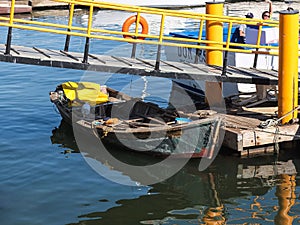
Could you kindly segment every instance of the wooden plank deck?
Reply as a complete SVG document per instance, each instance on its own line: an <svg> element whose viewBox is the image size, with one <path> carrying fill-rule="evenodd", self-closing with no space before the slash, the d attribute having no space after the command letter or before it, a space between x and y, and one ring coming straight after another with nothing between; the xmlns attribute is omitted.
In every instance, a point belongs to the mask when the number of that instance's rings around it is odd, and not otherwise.
<svg viewBox="0 0 300 225"><path fill-rule="evenodd" d="M242 156L254 154L258 154L272 152L276 151L275 144L286 142L290 142L300 140L300 128L299 123L289 124L285 125L271 126L265 128L261 128L259 125L263 122L277 118L275 111L277 111L277 107L261 107L256 110L244 108L245 113L241 114L231 115L225 115L224 120L224 126L225 136L222 145L229 148L233 150ZM251 116L247 113L248 109L251 113ZM274 112L270 114L270 108Z"/></svg>
<svg viewBox="0 0 300 225"><path fill-rule="evenodd" d="M134 75L162 77L180 79L188 79L225 82L258 84L267 85L276 85L278 81L278 71L251 69L231 67L232 66L227 67L227 71L226 75L222 75L222 68L214 66L210 66L202 64L194 64L181 62L161 61L159 71L154 70L155 68L155 60L146 59L132 58L92 54L89 55L88 63L82 63L83 59L83 53L73 52L65 52L61 50L43 49L34 47L14 46L11 47L11 51L9 55L5 55L5 45L0 43L0 61L6 62L36 65L54 67L75 69L97 71L112 73L134 74Z"/></svg>

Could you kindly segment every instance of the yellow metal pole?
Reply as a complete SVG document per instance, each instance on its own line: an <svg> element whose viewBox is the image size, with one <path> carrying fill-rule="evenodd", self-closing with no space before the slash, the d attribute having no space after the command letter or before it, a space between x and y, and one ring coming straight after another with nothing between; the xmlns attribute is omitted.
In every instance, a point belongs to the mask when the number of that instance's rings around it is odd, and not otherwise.
<svg viewBox="0 0 300 225"><path fill-rule="evenodd" d="M284 124L288 123L297 118L298 111L296 109L293 113L289 113L298 107L298 56L299 20L298 16L299 12L298 10L291 11L285 10L280 12L279 29L279 63L278 86L278 118L283 118L280 123Z"/></svg>
<svg viewBox="0 0 300 225"><path fill-rule="evenodd" d="M9 24L7 37L6 46L5 55L9 55L10 53L11 48L12 32L12 27L14 24L14 12L15 4L15 0L11 0L10 11Z"/></svg>
<svg viewBox="0 0 300 225"><path fill-rule="evenodd" d="M89 38L91 34L92 24L93 18L93 14L94 8L92 4L90 7L88 20L87 33Z"/></svg>
<svg viewBox="0 0 300 225"><path fill-rule="evenodd" d="M94 7L93 5L90 5L89 15L87 29L87 33L85 47L83 61L81 62L86 63L88 63L88 58L90 45L90 41L92 26L93 15Z"/></svg>
<svg viewBox="0 0 300 225"><path fill-rule="evenodd" d="M10 22L9 22L11 26L13 23L14 16L15 4L15 0L11 0L11 3L10 8L11 6L10 11Z"/></svg>
<svg viewBox="0 0 300 225"><path fill-rule="evenodd" d="M218 42L219 43L223 42L223 23L216 20L207 20L206 23L206 39L210 41ZM222 66L223 60L223 55L222 50L207 50L206 55L206 61L208 65L211 65ZM207 2L206 5L206 14L216 15L219 16L223 16L223 6L224 2ZM222 44L213 43L209 43L206 45L215 47L222 48Z"/></svg>
<svg viewBox="0 0 300 225"><path fill-rule="evenodd" d="M222 48L222 44L217 44L223 42L223 23L216 20L206 20L206 38L208 41L219 42L217 43L208 43L207 46L211 46L215 47ZM222 83L218 82L206 82L205 85L206 101L211 106L217 107L221 105L222 99ZM209 65L222 66L223 62L223 54L222 50L206 50L206 63ZM216 15L219 16L223 16L223 8L224 2L206 2L206 14Z"/></svg>
<svg viewBox="0 0 300 225"><path fill-rule="evenodd" d="M71 31L73 19L74 11L75 7L74 3L69 3L69 14L68 29L67 29L69 33ZM67 34L69 35L66 35L66 39L65 44L64 51L68 52L69 48L71 35Z"/></svg>
<svg viewBox="0 0 300 225"><path fill-rule="evenodd" d="M71 30L72 26L74 12L75 6L75 4L71 3L70 6L69 14L68 29Z"/></svg>

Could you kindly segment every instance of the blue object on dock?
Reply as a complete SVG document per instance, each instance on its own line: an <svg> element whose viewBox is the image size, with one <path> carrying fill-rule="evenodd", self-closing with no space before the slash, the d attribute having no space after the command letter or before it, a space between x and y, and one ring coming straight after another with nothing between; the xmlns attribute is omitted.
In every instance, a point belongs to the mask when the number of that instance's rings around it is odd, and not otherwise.
<svg viewBox="0 0 300 225"><path fill-rule="evenodd" d="M198 39L199 33L199 31L193 30L183 30L185 31L177 32L170 32L169 35L176 37L186 38L197 39ZM225 42L227 39L228 32L228 28L226 27L224 27L223 30L223 38ZM205 38L206 36L206 31L204 28L202 32L202 37ZM232 26L232 30L231 35L232 35L234 31L237 27L237 26L233 27Z"/></svg>
<svg viewBox="0 0 300 225"><path fill-rule="evenodd" d="M176 123L180 124L185 123L191 122L193 120L186 118L182 118L176 117L178 118L175 118Z"/></svg>

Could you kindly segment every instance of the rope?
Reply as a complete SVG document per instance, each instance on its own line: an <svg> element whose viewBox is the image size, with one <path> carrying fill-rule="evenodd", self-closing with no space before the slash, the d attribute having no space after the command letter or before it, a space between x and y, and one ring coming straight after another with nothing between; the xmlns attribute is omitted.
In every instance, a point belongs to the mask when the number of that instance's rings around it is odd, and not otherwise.
<svg viewBox="0 0 300 225"><path fill-rule="evenodd" d="M277 126L275 131L274 140L273 138L274 146L274 153L277 154L279 153L279 147L278 138L279 134L278 136L279 132L279 127Z"/></svg>
<svg viewBox="0 0 300 225"><path fill-rule="evenodd" d="M274 126L278 126L278 120L272 119L267 119L267 120L260 123L259 128L260 128L264 129L272 126L276 127Z"/></svg>
<svg viewBox="0 0 300 225"><path fill-rule="evenodd" d="M275 119L267 119L267 120L260 123L259 127L263 129L273 126L277 127L280 121L292 113L300 108L300 106L297 106L296 108L290 111L278 119L277 120Z"/></svg>

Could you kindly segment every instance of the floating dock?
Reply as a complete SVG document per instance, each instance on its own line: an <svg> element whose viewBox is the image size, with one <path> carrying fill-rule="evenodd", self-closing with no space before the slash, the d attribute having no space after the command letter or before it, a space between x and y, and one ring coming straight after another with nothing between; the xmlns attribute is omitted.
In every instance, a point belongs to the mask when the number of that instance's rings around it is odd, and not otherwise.
<svg viewBox="0 0 300 225"><path fill-rule="evenodd" d="M223 146L228 148L232 150L236 153L241 156L246 156L265 153L275 153L279 150L278 145L279 143L296 141L300 139L300 132L298 123L281 126L280 125L272 124L271 123L276 121L277 117L276 113L277 107L262 107L260 108L244 108L244 111L236 114L237 115L226 115L224 120L225 124L224 128L225 132L225 136L223 142ZM266 124L270 123L266 128L261 128L261 123ZM275 111L273 113L269 113L270 109Z"/></svg>

